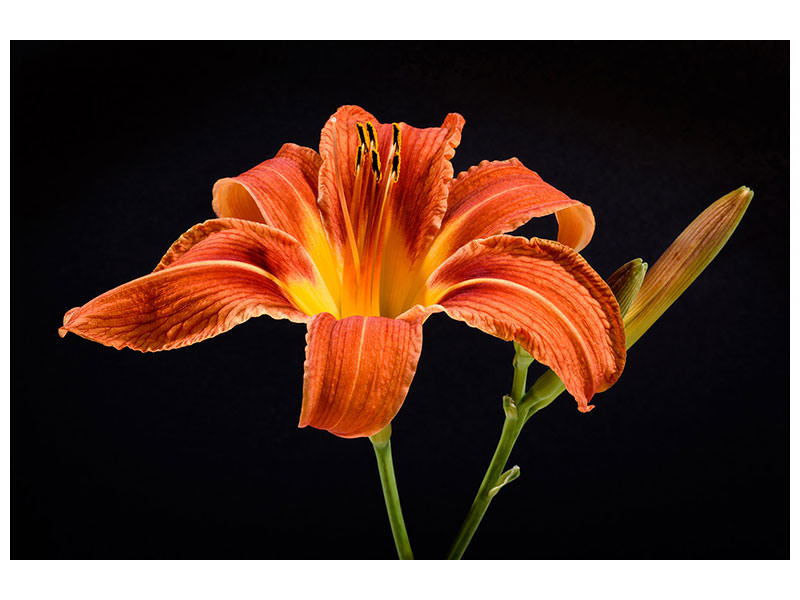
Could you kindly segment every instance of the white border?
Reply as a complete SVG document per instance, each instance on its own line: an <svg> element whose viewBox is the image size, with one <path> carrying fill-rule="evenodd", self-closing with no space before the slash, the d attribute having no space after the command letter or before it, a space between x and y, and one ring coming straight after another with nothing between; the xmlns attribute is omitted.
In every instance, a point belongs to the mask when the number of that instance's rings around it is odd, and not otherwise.
<svg viewBox="0 0 800 600"><path fill-rule="evenodd" d="M792 562L638 561L507 561L450 563L427 561L405 564L385 562L95 561L9 561L9 344L10 168L9 45L2 48L3 87L2 208L0 239L0 358L4 410L2 416L2 533L4 554L0 576L1 595L15 600L31 598L139 600L143 598L327 598L379 597L407 599L411 594L463 598L489 598L512 592L548 599L571 598L656 599L693 598L797 598L799 576ZM147 0L126 3L101 1L66 2L50 0L6 5L3 10L5 39L294 39L396 38L401 30L403 39L638 39L791 39L793 31L789 3L775 1L715 3L681 0L662 5L638 2L506 2L492 5L461 2L439 3L417 0L400 3L296 3L199 1L187 3ZM798 242L792 236L792 299L795 291ZM799 361L793 352L791 384L793 402ZM798 465L798 443L792 438L792 466ZM791 161L793 174L797 155L793 125ZM797 231L797 210L791 210L792 231ZM792 507L796 498L796 478L791 477ZM798 410L792 410L792 430L797 431ZM792 521L792 546L797 540L797 523ZM791 65L797 65L797 53L792 46ZM792 79L792 100L797 97Z"/></svg>
<svg viewBox="0 0 800 600"><path fill-rule="evenodd" d="M34 562L16 561L12 572L13 600L56 598L60 600L139 600L146 598L236 599L298 598L407 600L411 598L497 598L519 596L552 600L583 598L618 600L673 600L677 598L699 598L795 600L798 585L784 562L694 561L467 561L462 562L420 561L409 563L362 561L253 562L235 561L99 561Z"/></svg>
<svg viewBox="0 0 800 600"><path fill-rule="evenodd" d="M9 39L412 39L727 39L790 39L794 20L789 3L784 0L743 1L673 0L659 4L637 0L569 1L508 0L492 3L485 2L410 0L387 2L343 0L336 2L278 2L267 0L196 0L192 2L168 0L109 1L103 0L40 0L28 2L7 2L3 10L4 27L10 31Z"/></svg>

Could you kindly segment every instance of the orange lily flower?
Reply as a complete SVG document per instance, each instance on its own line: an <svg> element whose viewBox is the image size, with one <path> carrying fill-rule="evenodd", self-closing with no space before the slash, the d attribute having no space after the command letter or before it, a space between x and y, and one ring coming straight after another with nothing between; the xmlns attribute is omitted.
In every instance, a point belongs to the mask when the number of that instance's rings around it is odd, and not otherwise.
<svg viewBox="0 0 800 600"><path fill-rule="evenodd" d="M320 152L286 143L275 156L240 175L218 181L213 187L213 208L218 217L192 227L173 244L152 273L118 287L65 314L61 335L71 332L113 347L152 351L182 347L215 336L252 317L265 314L307 324L307 343L300 427L308 425L348 438L374 435L390 423L402 405L414 375L421 349L423 320L439 311L505 340L515 339L536 359L554 369L585 412L593 394L612 386L624 368L625 336L618 306L610 289L577 252L589 242L595 226L591 209L552 187L516 159L481 163L454 179L450 161L459 142L464 121L459 114L448 114L441 127L420 129L402 123L382 124L360 107L343 106L329 119L321 133ZM555 213L559 223L558 242L502 235L534 217Z"/></svg>

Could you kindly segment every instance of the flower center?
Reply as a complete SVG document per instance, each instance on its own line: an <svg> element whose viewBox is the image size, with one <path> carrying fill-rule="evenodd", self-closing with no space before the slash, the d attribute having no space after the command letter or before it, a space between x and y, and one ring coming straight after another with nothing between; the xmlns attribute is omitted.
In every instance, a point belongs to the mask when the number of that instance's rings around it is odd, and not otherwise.
<svg viewBox="0 0 800 600"><path fill-rule="evenodd" d="M392 134L382 160L375 126L369 122L356 124L359 144L357 149L353 174L352 194L348 199L340 188L339 195L347 231L347 242L343 278L341 317L354 315L377 316L381 314L380 297L382 261L391 219L391 204L394 199L394 191L400 172L401 129L397 123L392 123Z"/></svg>

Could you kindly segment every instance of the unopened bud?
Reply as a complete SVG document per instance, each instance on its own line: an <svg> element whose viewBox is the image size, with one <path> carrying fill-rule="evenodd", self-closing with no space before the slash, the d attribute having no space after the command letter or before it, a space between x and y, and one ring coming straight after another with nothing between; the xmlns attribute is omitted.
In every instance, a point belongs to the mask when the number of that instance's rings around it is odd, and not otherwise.
<svg viewBox="0 0 800 600"><path fill-rule="evenodd" d="M744 186L718 199L698 216L675 240L647 273L643 283L624 319L628 347L632 346L644 333L670 306L697 277L721 250L739 223L753 196L753 192Z"/></svg>
<svg viewBox="0 0 800 600"><path fill-rule="evenodd" d="M619 305L621 315L624 317L629 310L642 285L648 266L645 262L638 258L630 261L618 269L608 278L607 282L615 296Z"/></svg>

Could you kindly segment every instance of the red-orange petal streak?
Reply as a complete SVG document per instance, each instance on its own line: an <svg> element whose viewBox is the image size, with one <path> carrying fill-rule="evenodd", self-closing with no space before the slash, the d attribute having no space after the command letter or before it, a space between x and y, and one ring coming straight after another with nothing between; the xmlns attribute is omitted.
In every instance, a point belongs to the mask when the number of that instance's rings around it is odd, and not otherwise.
<svg viewBox="0 0 800 600"><path fill-rule="evenodd" d="M300 310L309 314L328 311L337 314L337 309L334 296L309 253L289 234L263 224L239 219L214 219L194 226L180 237L167 252L156 267L156 272L176 265L208 260L226 260L243 262L256 266L282 282L289 294Z"/></svg>
<svg viewBox="0 0 800 600"><path fill-rule="evenodd" d="M561 378L567 389L576 399L582 411L590 410L589 401L594 393L608 389L619 376L625 363L625 335L618 306L611 290L578 253L558 242L507 236L497 236L466 245L434 272L428 282L427 303L440 305L449 315L502 339L519 341L535 359L552 368Z"/></svg>
<svg viewBox="0 0 800 600"><path fill-rule="evenodd" d="M318 272L306 251L293 237L280 230L258 223L237 219L212 219L194 226L181 236L168 250L155 269L156 272L179 264L209 260L231 260L249 263L259 267L281 279L294 275L298 278L314 281L319 279Z"/></svg>
<svg viewBox="0 0 800 600"><path fill-rule="evenodd" d="M235 219L216 219L195 226L176 241L152 273L118 287L67 313L60 332L63 337L68 331L117 348L128 347L142 351L164 350L188 345L218 334L249 318L265 314L298 322L307 322L311 315L327 310L336 311L335 305L314 264L305 249L290 235L262 224Z"/></svg>
<svg viewBox="0 0 800 600"><path fill-rule="evenodd" d="M236 218L260 222L290 234L302 244L313 258L331 290L338 289L340 276L335 258L317 206L317 184L319 170L322 160L315 150L293 144L285 144L274 158L267 160L236 177L220 179L215 184L213 190L213 207L218 216Z"/></svg>
<svg viewBox="0 0 800 600"><path fill-rule="evenodd" d="M302 411L299 426L313 426L346 438L370 436L384 428L398 412L405 398L415 372L422 345L421 321L355 316L337 320L324 313L315 317L308 327Z"/></svg>
<svg viewBox="0 0 800 600"><path fill-rule="evenodd" d="M455 154L455 149L460 143L464 119L456 112L446 116L441 126L421 129L400 123L402 142L400 176L397 185L396 200L392 206L392 222L394 227L403 232L410 259L415 260L426 250L439 229L447 209L448 183L452 180L454 172L450 161Z"/></svg>

